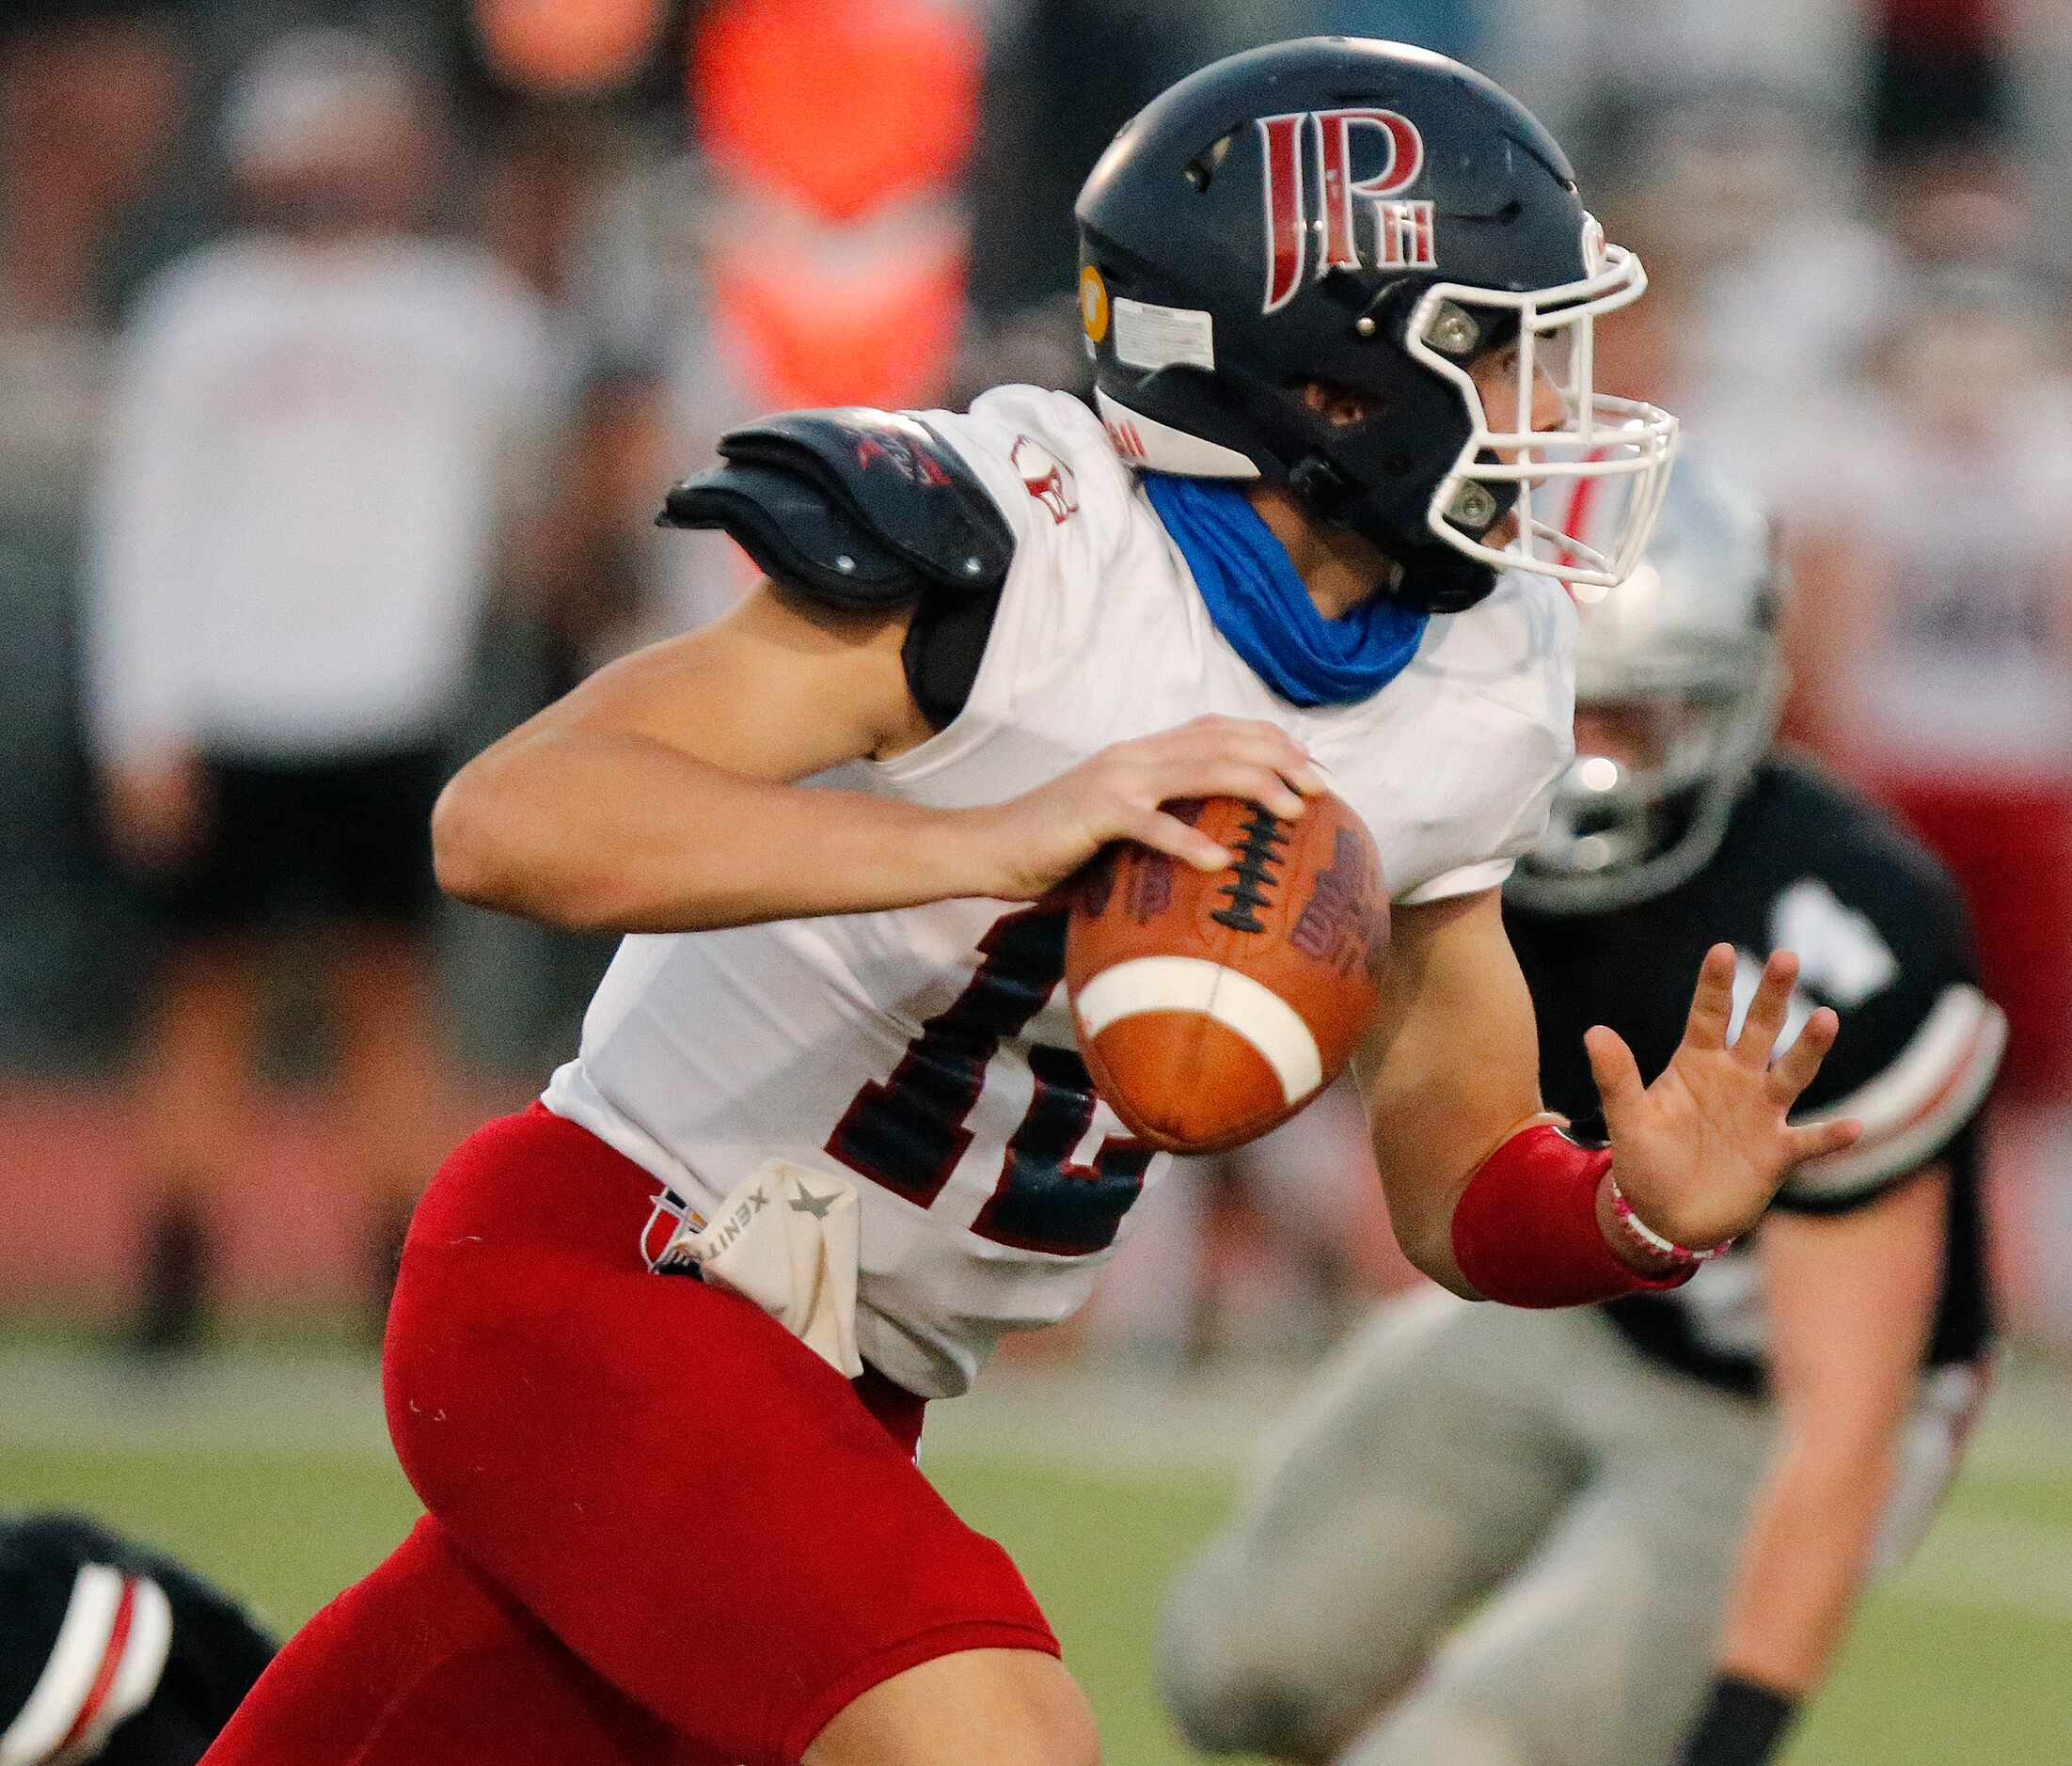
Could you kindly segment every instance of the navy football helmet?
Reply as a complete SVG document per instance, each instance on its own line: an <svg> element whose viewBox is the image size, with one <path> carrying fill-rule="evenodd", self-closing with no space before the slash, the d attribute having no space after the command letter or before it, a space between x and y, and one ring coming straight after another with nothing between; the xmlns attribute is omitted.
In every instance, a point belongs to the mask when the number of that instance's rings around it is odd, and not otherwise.
<svg viewBox="0 0 2072 1766"><path fill-rule="evenodd" d="M1645 291L1642 268L1586 214L1562 150L1522 105L1474 70L1432 53L1373 39L1312 37L1231 55L1178 82L1128 123L1094 167L1076 205L1082 238L1082 319L1097 369L1097 402L1121 453L1140 466L1178 474L1285 482L1317 516L1362 533L1400 567L1389 592L1430 611L1457 611L1486 595L1501 569L1519 564L1574 582L1611 585L1631 572L1646 544L1674 446L1676 420L1654 406L1594 392L1591 323ZM1511 427L1492 428L1469 368L1503 350L1515 351L1519 397ZM1617 512L1586 544L1563 517L1588 488ZM1531 431L1532 392L1545 381L1561 393L1561 426ZM1336 422L1307 387L1350 393L1358 419ZM1534 487L1552 484L1564 511L1534 510ZM1515 512L1517 540L1505 546L1491 536Z"/></svg>

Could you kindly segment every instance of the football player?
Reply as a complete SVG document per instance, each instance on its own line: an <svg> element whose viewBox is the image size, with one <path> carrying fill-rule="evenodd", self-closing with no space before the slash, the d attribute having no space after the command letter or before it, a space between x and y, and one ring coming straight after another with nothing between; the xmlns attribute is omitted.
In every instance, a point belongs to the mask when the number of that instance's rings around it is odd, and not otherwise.
<svg viewBox="0 0 2072 1766"><path fill-rule="evenodd" d="M38 1514L0 1517L0 1761L16 1766L194 1766L274 1654L275 1643L239 1604L176 1561L78 1515Z"/></svg>
<svg viewBox="0 0 2072 1766"><path fill-rule="evenodd" d="M1021 386L984 394L968 413L795 412L732 434L720 465L671 493L665 520L732 532L769 576L726 621L613 665L468 764L434 819L440 878L465 900L627 938L542 1102L464 1143L420 1206L403 1259L384 1369L393 1441L430 1514L395 1555L294 1639L211 1758L237 1762L811 1761L811 1766L1078 1766L1099 1755L1089 1712L1013 1564L954 1517L913 1463L924 1403L963 1392L1002 1334L1061 1319L1083 1301L1155 1161L1093 1094L1063 995L1064 881L1105 843L1128 837L1210 873L1232 859L1164 803L1229 793L1292 818L1330 777L1378 839L1395 907L1384 997L1362 1064L1396 1224L1419 1265L1456 1291L1544 1306L1670 1285L1758 1217L1787 1167L1846 1145L1854 1127L1785 1123L1837 1027L1825 1008L1773 1069L1795 966L1779 957L1731 1038L1732 951L1707 954L1676 1061L1651 1089L1616 1036L1597 1039L1613 1152L1565 1140L1539 1100L1532 1007L1502 929L1497 884L1536 839L1570 751L1569 580L1610 584L1638 557L1665 480L1674 419L1590 388L1591 323L1642 292L1640 267L1589 220L1559 149L1515 102L1465 67L1396 45L1334 38L1281 44L1212 65L1153 101L1097 163L1080 201L1083 310L1100 407ZM1619 519L1586 556L1533 506L1535 480L1599 487Z"/></svg>
<svg viewBox="0 0 2072 1766"><path fill-rule="evenodd" d="M1465 1305L1444 1294L1384 1306L1314 1382L1262 1483L1174 1592L1160 1654L1166 1698L1198 1746L1358 1766L1761 1766L1827 1668L1864 1581L1926 1530L1982 1392L1989 1329L1975 1187L1978 1119L2005 1037L2001 1013L1979 992L1965 912L1949 878L1889 814L1771 744L1781 686L1765 521L1680 465L1653 550L1632 580L1581 615L1576 759L1558 793L1550 829L1507 885L1505 918L1537 1006L1546 1097L1585 1123L1598 1115L1582 1037L1599 1020L1621 1032L1647 1071L1671 1057L1683 1008L1673 975L1722 932L1734 941L1737 1005L1754 991L1766 952L1789 942L1802 958L1790 1025L1825 1001L1849 1015L1849 1036L1803 1097L1808 1121L1854 1112L1867 1127L1857 1145L1798 1165L1757 1233L1687 1287L1551 1317Z"/></svg>

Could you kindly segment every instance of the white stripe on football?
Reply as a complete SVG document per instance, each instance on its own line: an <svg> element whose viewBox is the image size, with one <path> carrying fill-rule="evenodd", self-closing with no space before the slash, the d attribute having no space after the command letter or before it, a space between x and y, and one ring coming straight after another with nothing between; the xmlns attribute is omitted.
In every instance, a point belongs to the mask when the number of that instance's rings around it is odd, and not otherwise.
<svg viewBox="0 0 2072 1766"><path fill-rule="evenodd" d="M1082 1037L1089 1044L1116 1020L1151 1011L1197 1012L1226 1027L1252 1047L1274 1072L1288 1103L1293 1105L1318 1090L1324 1077L1318 1043L1301 1016L1275 993L1241 971L1198 957L1158 955L1123 960L1096 974L1080 991L1075 1003Z"/></svg>

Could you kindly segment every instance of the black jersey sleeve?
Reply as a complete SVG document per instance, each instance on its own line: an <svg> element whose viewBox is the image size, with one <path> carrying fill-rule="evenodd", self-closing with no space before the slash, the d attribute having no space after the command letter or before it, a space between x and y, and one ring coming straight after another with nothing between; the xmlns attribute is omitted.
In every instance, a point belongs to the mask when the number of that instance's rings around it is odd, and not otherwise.
<svg viewBox="0 0 2072 1766"><path fill-rule="evenodd" d="M2006 1032L2003 1016L1980 988L1968 914L1955 886L1939 863L1887 813L1809 769L1794 769L1779 803L1796 837L1779 845L1796 857L1795 873L1772 900L1772 943L1799 954L1802 995L1835 1008L1843 1020L1839 1040L1794 1116L1800 1122L1845 1115L1862 1119L1865 1132L1855 1147L1799 1167L1778 1194L1777 1206L1807 1212L1838 1212L1862 1206L1941 1156L1975 1119L1996 1075Z"/></svg>

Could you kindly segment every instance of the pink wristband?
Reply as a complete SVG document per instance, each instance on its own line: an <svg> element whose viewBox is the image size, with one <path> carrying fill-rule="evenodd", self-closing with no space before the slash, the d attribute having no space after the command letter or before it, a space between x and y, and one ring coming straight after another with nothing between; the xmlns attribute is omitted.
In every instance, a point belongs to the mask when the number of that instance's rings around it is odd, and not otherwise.
<svg viewBox="0 0 2072 1766"><path fill-rule="evenodd" d="M1712 1247L1695 1250L1668 1239L1651 1228L1640 1219L1621 1189L1614 1170L1610 1176L1610 1200L1614 1217L1633 1246L1669 1259L1677 1269L1692 1269L1719 1255L1737 1241L1732 1238Z"/></svg>

